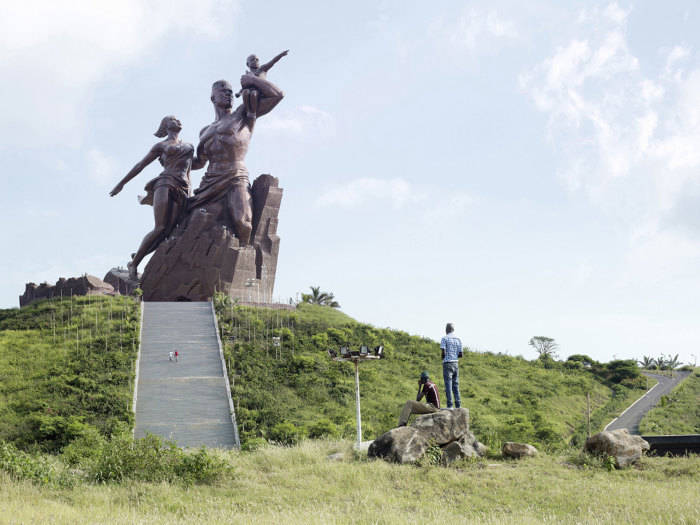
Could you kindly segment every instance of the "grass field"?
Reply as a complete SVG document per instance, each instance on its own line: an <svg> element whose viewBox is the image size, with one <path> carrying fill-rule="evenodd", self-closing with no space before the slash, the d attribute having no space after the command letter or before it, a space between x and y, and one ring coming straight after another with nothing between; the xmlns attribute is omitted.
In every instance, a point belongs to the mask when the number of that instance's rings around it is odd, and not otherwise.
<svg viewBox="0 0 700 525"><path fill-rule="evenodd" d="M519 462L491 459L467 462L449 468L404 466L353 458L348 442L306 441L295 447L265 447L254 452L222 454L233 467L232 473L213 486L183 486L178 484L133 482L99 485L81 483L70 489L54 489L16 481L0 473L0 523L190 523L323 524L346 523L370 524L409 523L482 523L505 524L550 523L575 524L695 524L700 522L700 508L697 503L700 474L700 458L644 458L639 468L609 472L588 458L580 467L577 453L544 456ZM328 455L339 450L346 451L346 460L338 462L327 459Z"/></svg>

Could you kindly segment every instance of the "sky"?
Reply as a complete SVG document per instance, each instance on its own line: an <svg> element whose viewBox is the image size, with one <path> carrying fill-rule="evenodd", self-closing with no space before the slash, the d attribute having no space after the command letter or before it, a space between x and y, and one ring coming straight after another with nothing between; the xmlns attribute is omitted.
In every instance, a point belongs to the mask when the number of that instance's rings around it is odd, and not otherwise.
<svg viewBox="0 0 700 525"><path fill-rule="evenodd" d="M157 140L153 135L164 115L175 114L183 123L182 139L196 144L199 130L215 118L209 97L211 82L223 78L237 84L250 52L267 61L285 48L291 51L267 74L285 93L285 100L257 123L246 162L251 174L272 173L284 189L278 232L281 238L275 294L283 303L316 286L333 293L345 312L360 321L439 339L448 320L470 349L536 357L529 338L540 335L556 339L560 358L582 353L601 361L679 354L682 363L695 362L700 351L700 5L695 2L467 1L252 2L244 0L170 0L98 2L28 0L0 3L0 156L2 160L0 308L16 307L25 285L88 273L102 278L111 267L125 264L153 223L152 208L136 203L145 183L160 173L155 162L113 199L109 191ZM204 171L192 172L195 188Z"/></svg>

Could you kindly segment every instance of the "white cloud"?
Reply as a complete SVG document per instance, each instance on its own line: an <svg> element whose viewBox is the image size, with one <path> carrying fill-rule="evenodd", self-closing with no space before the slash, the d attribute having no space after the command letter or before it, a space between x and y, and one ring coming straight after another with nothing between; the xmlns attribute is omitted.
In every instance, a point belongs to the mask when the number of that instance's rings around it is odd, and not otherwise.
<svg viewBox="0 0 700 525"><path fill-rule="evenodd" d="M659 50L663 59L660 65L641 63L631 48L627 36L628 15L614 3L605 8L590 10L579 17L569 42L559 47L547 59L520 76L520 84L538 109L549 116L548 136L560 156L560 174L571 191L581 191L627 227L629 245L624 280L628 282L655 282L660 278L686 289L695 285L690 268L696 268L700 255L700 213L694 210L700 205L700 70L694 51L681 45Z"/></svg>
<svg viewBox="0 0 700 525"><path fill-rule="evenodd" d="M259 132L264 134L271 133L278 133L312 139L333 137L335 134L335 118L330 114L313 106L303 105L292 110L282 111L278 113L273 113L268 116L263 117L262 122L259 126Z"/></svg>
<svg viewBox="0 0 700 525"><path fill-rule="evenodd" d="M515 23L511 20L504 18L495 8L488 11L474 8L465 8L460 15L453 19L437 18L430 26L429 31L431 38L443 43L445 47L454 52L466 51L474 55L477 51L488 50L494 41L517 38L518 34Z"/></svg>
<svg viewBox="0 0 700 525"><path fill-rule="evenodd" d="M327 190L319 196L316 202L320 207L337 206L350 209L360 207L372 201L380 201L384 203L390 203L394 209L402 208L405 204L420 201L422 196L416 187L409 182L401 178L384 179L372 178L359 178L337 187Z"/></svg>
<svg viewBox="0 0 700 525"><path fill-rule="evenodd" d="M117 173L117 168L118 164L116 160L106 155L101 151L97 149L92 149L87 152L88 173L89 177L100 184L108 184L118 180Z"/></svg>
<svg viewBox="0 0 700 525"><path fill-rule="evenodd" d="M25 142L27 132L31 133L33 143L46 142L60 134L63 141L79 142L85 102L91 89L111 70L135 61L170 33L183 32L215 37L224 29L224 21L230 23L230 17L224 15L235 10L235 0L204 0L197 2L182 0L121 0L117 2L100 2L60 0L41 0L28 2L5 2L0 9L0 76L4 79L3 110L0 114L0 129L13 129L4 139Z"/></svg>
<svg viewBox="0 0 700 525"><path fill-rule="evenodd" d="M628 15L614 3L605 7L584 12L575 28L576 36L537 66L520 76L520 84L538 108L549 115L549 137L562 153L561 173L571 190L584 190L596 201L614 211L631 225L648 222L659 224L665 214L674 208L687 185L700 183L700 76L700 68L685 74L680 66L692 58L692 50L678 45L666 51L665 63L655 74L645 75L627 40ZM651 66L645 64L644 71L651 71Z"/></svg>

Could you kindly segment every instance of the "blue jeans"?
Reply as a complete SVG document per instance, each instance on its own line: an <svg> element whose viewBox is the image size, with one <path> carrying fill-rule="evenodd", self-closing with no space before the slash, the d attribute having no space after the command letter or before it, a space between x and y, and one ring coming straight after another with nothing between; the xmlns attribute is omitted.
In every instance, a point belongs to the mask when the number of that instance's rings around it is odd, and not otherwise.
<svg viewBox="0 0 700 525"><path fill-rule="evenodd" d="M453 408L452 396L454 393L454 403L456 408L461 408L461 399L459 391L459 375L458 362L443 362L443 377L445 385L447 402L447 408Z"/></svg>

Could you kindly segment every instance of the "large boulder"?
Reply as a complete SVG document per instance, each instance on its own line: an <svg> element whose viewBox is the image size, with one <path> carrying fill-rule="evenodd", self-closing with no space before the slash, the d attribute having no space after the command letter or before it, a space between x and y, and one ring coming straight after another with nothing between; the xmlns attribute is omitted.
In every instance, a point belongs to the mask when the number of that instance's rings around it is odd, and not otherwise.
<svg viewBox="0 0 700 525"><path fill-rule="evenodd" d="M533 457L537 456L538 452L534 446L527 444L523 443L511 442L505 442L502 447L502 455L508 457L518 459L525 457Z"/></svg>
<svg viewBox="0 0 700 525"><path fill-rule="evenodd" d="M457 440L469 431L469 411L465 408L459 408L451 410L441 410L437 412L417 417L411 426L420 430L421 434L428 440L442 446L443 445Z"/></svg>
<svg viewBox="0 0 700 525"><path fill-rule="evenodd" d="M418 416L412 425L392 429L375 440L370 446L368 452L368 457L379 457L399 463L413 463L420 458L432 443L443 447L443 457L446 462L450 462L462 457L471 457L485 454L485 448L469 431L469 411L464 408L451 410L441 410L435 413ZM449 445L449 450L445 450Z"/></svg>
<svg viewBox="0 0 700 525"><path fill-rule="evenodd" d="M442 462L448 464L460 459L478 457L484 456L487 452L488 448L477 440L475 436L471 432L467 431L462 437L442 447Z"/></svg>
<svg viewBox="0 0 700 525"><path fill-rule="evenodd" d="M398 463L412 463L418 460L425 452L429 446L429 442L415 426L405 426L392 429L373 441L368 450L368 457L377 457Z"/></svg>
<svg viewBox="0 0 700 525"><path fill-rule="evenodd" d="M585 443L584 451L597 455L611 456L615 458L615 463L617 468L623 468L639 461L645 451L650 449L649 443L639 436L629 434L628 429L617 429L619 430L605 431L601 432L587 439Z"/></svg>

